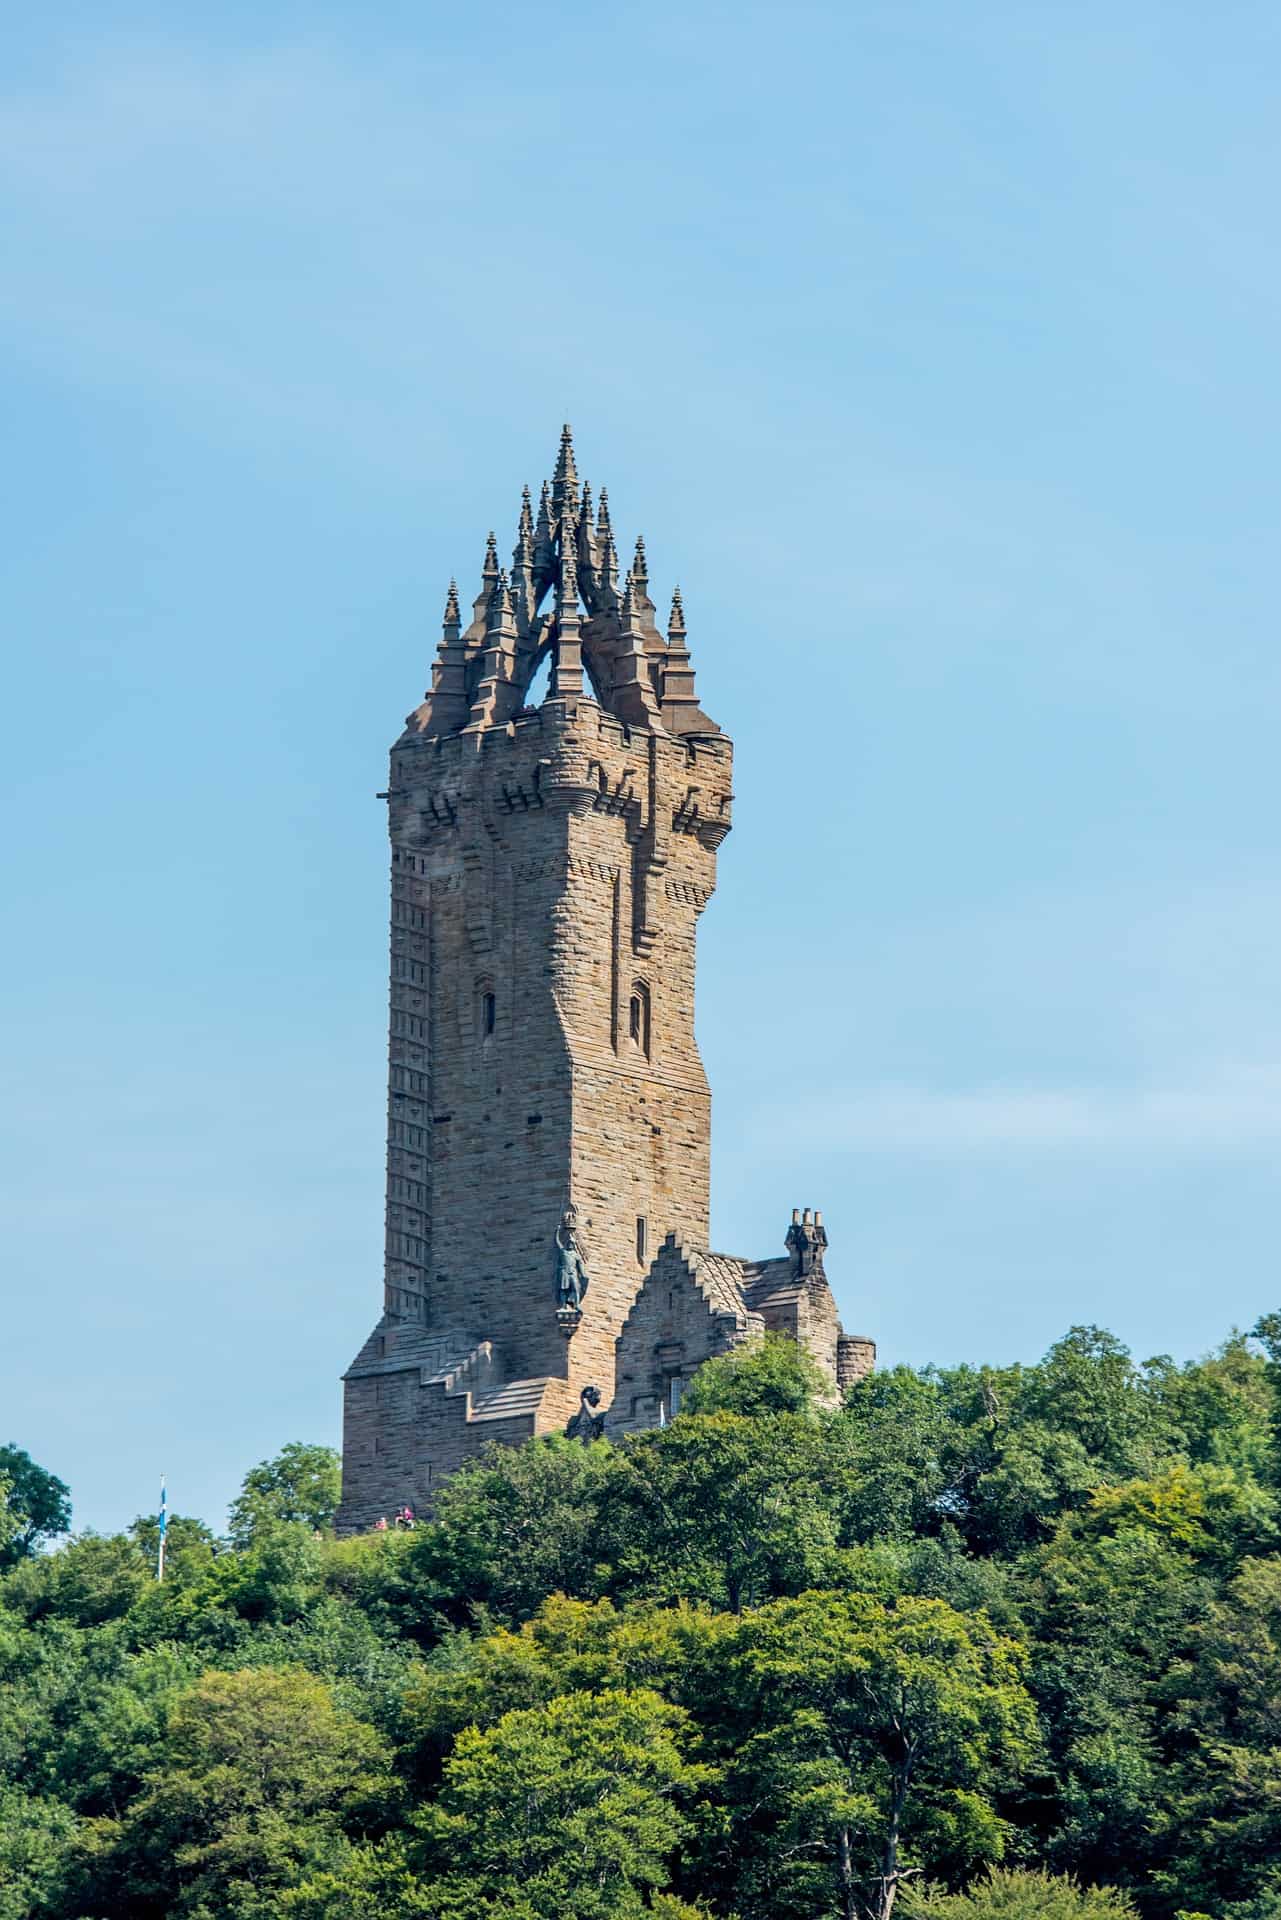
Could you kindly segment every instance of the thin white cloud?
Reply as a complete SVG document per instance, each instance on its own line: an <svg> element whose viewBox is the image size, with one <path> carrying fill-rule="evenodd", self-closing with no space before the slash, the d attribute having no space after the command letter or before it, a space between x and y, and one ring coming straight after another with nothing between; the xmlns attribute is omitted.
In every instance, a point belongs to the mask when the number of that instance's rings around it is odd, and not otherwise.
<svg viewBox="0 0 1281 1920"><path fill-rule="evenodd" d="M1202 1154L1229 1153L1281 1146L1281 1065L1230 1068L1201 1082L1130 1088L1076 1087L1020 1088L993 1086L957 1090L908 1086L881 1086L809 1103L784 1117L788 1134L814 1150L844 1149L902 1154L957 1155L1020 1151L1109 1151ZM768 1118L772 1131L780 1124L777 1112Z"/></svg>

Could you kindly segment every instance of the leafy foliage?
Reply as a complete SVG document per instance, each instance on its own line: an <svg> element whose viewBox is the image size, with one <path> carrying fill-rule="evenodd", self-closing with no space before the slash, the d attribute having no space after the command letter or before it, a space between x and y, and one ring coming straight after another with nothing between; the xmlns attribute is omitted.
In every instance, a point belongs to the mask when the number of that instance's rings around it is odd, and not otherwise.
<svg viewBox="0 0 1281 1920"><path fill-rule="evenodd" d="M10 1510L0 1585L0 1920L267 1920L559 1919L571 1913L635 1920L961 1920L1279 1920L1281 1910L1281 1313L1187 1367L1159 1357L1140 1366L1105 1332L1075 1328L1036 1366L889 1369L833 1405L803 1355L766 1341L705 1369L672 1424L614 1445L541 1440L513 1452L492 1448L443 1487L432 1518L412 1530L335 1540L336 1460L326 1448L291 1446L247 1474L226 1542L193 1519L170 1519L166 1579L156 1583L154 1515L119 1536L80 1535L40 1550L67 1522L66 1489L9 1449Z"/></svg>
<svg viewBox="0 0 1281 1920"><path fill-rule="evenodd" d="M331 1447L289 1442L275 1458L260 1463L246 1474L241 1491L230 1510L230 1537L235 1546L248 1546L266 1530L279 1523L298 1523L319 1530L331 1527L341 1495L341 1458Z"/></svg>
<svg viewBox="0 0 1281 1920"><path fill-rule="evenodd" d="M71 1523L70 1489L66 1484L34 1461L26 1451L12 1444L0 1448L0 1485L4 1493L4 1524L0 1531L0 1571L32 1555L45 1542L67 1531Z"/></svg>

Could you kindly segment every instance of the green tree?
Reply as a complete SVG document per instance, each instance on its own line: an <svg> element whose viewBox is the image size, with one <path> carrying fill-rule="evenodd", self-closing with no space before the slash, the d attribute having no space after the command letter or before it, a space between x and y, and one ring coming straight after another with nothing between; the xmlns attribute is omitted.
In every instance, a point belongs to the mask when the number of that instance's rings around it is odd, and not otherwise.
<svg viewBox="0 0 1281 1920"><path fill-rule="evenodd" d="M84 1628L96 1627L126 1615L155 1576L135 1541L123 1535L101 1536L87 1532L62 1545L57 1551L23 1559L7 1577L3 1588L5 1605L32 1623L50 1619L64 1620Z"/></svg>
<svg viewBox="0 0 1281 1920"><path fill-rule="evenodd" d="M326 1683L306 1673L265 1668L228 1673L212 1670L175 1697L153 1763L121 1822L100 1824L85 1865L81 1911L127 1911L132 1915L235 1916L237 1920L264 1920L275 1913L279 1892L316 1870L342 1864L351 1841L377 1832L396 1802L389 1754L375 1730L340 1709Z"/></svg>
<svg viewBox="0 0 1281 1920"><path fill-rule="evenodd" d="M647 1896L669 1886L672 1859L689 1829L688 1803L707 1783L707 1774L683 1755L689 1731L687 1715L648 1690L564 1694L544 1706L508 1713L487 1730L462 1731L447 1765L439 1801L420 1817L424 1860L441 1920L491 1920L563 1920L564 1915L589 1911L595 1920L626 1920L654 1911Z"/></svg>
<svg viewBox="0 0 1281 1920"><path fill-rule="evenodd" d="M229 1534L235 1546L246 1547L265 1530L281 1523L298 1523L319 1531L331 1527L341 1495L341 1458L331 1447L293 1442L286 1445L278 1455L253 1467L245 1476L240 1492L229 1511Z"/></svg>
<svg viewBox="0 0 1281 1920"><path fill-rule="evenodd" d="M829 1381L805 1347L779 1334L766 1334L763 1339L754 1340L705 1362L696 1373L682 1405L682 1414L732 1413L750 1416L771 1413L806 1413L819 1407L830 1395Z"/></svg>
<svg viewBox="0 0 1281 1920"><path fill-rule="evenodd" d="M491 1727L508 1712L545 1704L562 1693L644 1689L658 1692L673 1703L697 1711L706 1693L708 1672L733 1620L687 1606L636 1606L620 1612L607 1599L591 1604L558 1596L549 1597L535 1617L515 1631L503 1630L484 1635L454 1634L433 1651L411 1679L401 1703L400 1739L412 1758L418 1785L434 1789L455 1740L465 1727Z"/></svg>
<svg viewBox="0 0 1281 1920"><path fill-rule="evenodd" d="M851 1537L862 1542L909 1538L936 1528L949 1507L954 1468L954 1437L945 1386L936 1372L901 1366L872 1373L848 1390L845 1417L854 1464L846 1521Z"/></svg>
<svg viewBox="0 0 1281 1920"><path fill-rule="evenodd" d="M1281 1557L1247 1559L1220 1597L1211 1604L1195 1627L1191 1660L1168 1677L1163 1701L1180 1734L1176 1753L1177 1789L1165 1812L1173 1857L1159 1878L1181 1901L1217 1912L1228 1902L1270 1896L1281 1906L1281 1668Z"/></svg>
<svg viewBox="0 0 1281 1920"><path fill-rule="evenodd" d="M0 1536L0 1571L33 1554L42 1543L68 1531L71 1523L70 1487L36 1463L26 1451L12 1444L0 1448L0 1483L4 1483L7 1524Z"/></svg>
<svg viewBox="0 0 1281 1920"><path fill-rule="evenodd" d="M441 1489L432 1522L416 1530L399 1568L404 1585L401 1618L421 1638L432 1639L442 1627L468 1626L481 1617L517 1622L531 1616L550 1592L593 1598L608 1581L610 1570L603 1562L602 1515L611 1501L619 1473L617 1450L602 1442L589 1446L552 1435L516 1449L494 1445L458 1472Z"/></svg>
<svg viewBox="0 0 1281 1920"><path fill-rule="evenodd" d="M687 1597L736 1612L776 1595L798 1592L831 1574L838 1542L843 1462L840 1432L836 1424L794 1414L744 1415L716 1411L631 1437L619 1451L622 1461L600 1524L617 1592L661 1598Z"/></svg>
<svg viewBox="0 0 1281 1920"><path fill-rule="evenodd" d="M734 1702L723 1759L736 1812L734 1838L744 1864L732 1888L745 1910L806 1917L834 1905L845 1920L890 1920L901 1885L916 1875L957 1875L1002 1858L1006 1838L995 1795L1030 1752L1034 1736L1033 1707L1023 1684L1025 1657L1016 1642L934 1600L906 1598L889 1607L866 1596L813 1593L773 1603L744 1618L727 1666L728 1699Z"/></svg>
<svg viewBox="0 0 1281 1920"><path fill-rule="evenodd" d="M1191 1463L1229 1466L1266 1479L1270 1469L1276 1397L1268 1361L1254 1352L1247 1337L1235 1332L1214 1354L1179 1367L1165 1357L1148 1362L1145 1368L1151 1392L1167 1427L1170 1451L1185 1456Z"/></svg>
<svg viewBox="0 0 1281 1920"><path fill-rule="evenodd" d="M165 1578L178 1580L189 1579L205 1571L214 1559L218 1542L211 1529L198 1518L172 1513L166 1520ZM159 1515L140 1515L131 1523L128 1532L153 1568L157 1563L159 1542Z"/></svg>
<svg viewBox="0 0 1281 1920"><path fill-rule="evenodd" d="M66 1855L77 1825L74 1814L56 1799L33 1797L17 1787L0 1786L0 1920L54 1920Z"/></svg>
<svg viewBox="0 0 1281 1920"><path fill-rule="evenodd" d="M908 1895L909 1913L924 1920L1135 1920L1136 1910L1127 1893L1109 1886L1081 1886L1071 1878L1026 1870L1005 1871L994 1870L964 1893L949 1893L938 1890Z"/></svg>

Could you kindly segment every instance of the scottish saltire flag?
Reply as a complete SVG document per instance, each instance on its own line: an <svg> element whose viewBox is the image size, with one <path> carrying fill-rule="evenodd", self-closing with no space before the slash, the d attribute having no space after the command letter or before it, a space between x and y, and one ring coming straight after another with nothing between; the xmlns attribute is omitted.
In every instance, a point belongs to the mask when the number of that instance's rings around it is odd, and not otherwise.
<svg viewBox="0 0 1281 1920"><path fill-rule="evenodd" d="M167 1518L167 1495L165 1479L162 1475L160 1496L159 1519L159 1533L157 1567L157 1579L162 1581L164 1576Z"/></svg>

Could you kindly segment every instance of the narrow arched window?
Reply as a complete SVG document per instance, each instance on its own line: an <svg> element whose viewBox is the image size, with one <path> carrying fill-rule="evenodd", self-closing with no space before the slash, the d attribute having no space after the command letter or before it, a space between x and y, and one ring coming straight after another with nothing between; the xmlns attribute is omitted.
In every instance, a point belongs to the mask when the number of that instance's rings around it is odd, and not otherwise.
<svg viewBox="0 0 1281 1920"><path fill-rule="evenodd" d="M650 1051L651 1025L649 989L643 981L633 982L629 999L628 1018L628 1034L630 1042L648 1057Z"/></svg>
<svg viewBox="0 0 1281 1920"><path fill-rule="evenodd" d="M637 1261L642 1264L646 1261L647 1253L647 1221L645 1217L639 1215L636 1219L636 1233L635 1240Z"/></svg>
<svg viewBox="0 0 1281 1920"><path fill-rule="evenodd" d="M492 1040L496 1032L497 1004L495 987L492 978L483 976L475 981L473 1008L474 1033L482 1045Z"/></svg>

